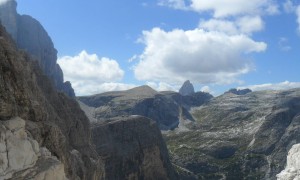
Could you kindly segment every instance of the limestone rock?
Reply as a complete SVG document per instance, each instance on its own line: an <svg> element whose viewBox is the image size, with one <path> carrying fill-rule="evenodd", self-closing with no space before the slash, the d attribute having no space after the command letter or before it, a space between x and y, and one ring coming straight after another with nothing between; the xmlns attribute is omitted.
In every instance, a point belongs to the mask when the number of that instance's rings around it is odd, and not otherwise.
<svg viewBox="0 0 300 180"><path fill-rule="evenodd" d="M37 142L32 139L27 137L27 133L25 131L25 121L19 118L15 118L7 121L0 121L0 138L1 136L0 143L0 179L2 178L6 179L11 177L14 172L20 171L34 166L38 158L39 147Z"/></svg>
<svg viewBox="0 0 300 180"><path fill-rule="evenodd" d="M300 178L300 144L297 144L293 145L288 154L287 159L287 164L284 170L280 172L277 176L277 180L299 180Z"/></svg>
<svg viewBox="0 0 300 180"><path fill-rule="evenodd" d="M69 82L64 83L63 77L63 73L60 67L57 63L57 51L54 47L53 43L47 32L39 22L33 18L27 15L19 15L16 10L17 4L15 0L11 0L0 6L0 20L7 30L9 32L19 48L24 50L29 53L32 57L32 59L38 61L40 67L43 71L52 81L56 88L60 91L65 93L71 97L75 97L74 91Z"/></svg>
<svg viewBox="0 0 300 180"><path fill-rule="evenodd" d="M237 89L233 88L235 89L231 89L228 91L224 93L230 93L238 95L244 95L248 93L253 92L249 89Z"/></svg>
<svg viewBox="0 0 300 180"><path fill-rule="evenodd" d="M178 178L169 160L168 151L157 126L155 122L147 118L140 116L130 116L128 117L117 117L105 122L100 122L93 125L92 130L92 136L98 153L103 159L105 166L105 179L143 179L147 180L156 179L166 179L174 180Z"/></svg>
<svg viewBox="0 0 300 180"><path fill-rule="evenodd" d="M193 84L189 82L191 81L188 80L187 81L186 80L180 89L179 88L179 93L184 96L191 95L195 93Z"/></svg>
<svg viewBox="0 0 300 180"><path fill-rule="evenodd" d="M107 119L119 116L138 115L144 116L156 121L160 129L164 130L168 130L176 128L182 119L189 121L193 121L193 117L189 113L190 107L199 106L213 97L209 93L198 92L187 96L183 96L178 93L169 91L170 92L158 92L147 86L141 86L126 91L108 92L96 95L83 97L78 97L78 100L85 104L80 105L90 119L91 122L95 122L95 119L99 121L107 120Z"/></svg>
<svg viewBox="0 0 300 180"><path fill-rule="evenodd" d="M30 152L24 161L25 165L30 165L34 162L36 158L35 154L29 148L37 149L36 141L39 145L48 149L63 165L64 171L69 179L75 180L80 179L86 180L95 179L100 179L102 175L102 168L101 161L97 153L91 144L90 133L91 135L89 121L80 108L77 102L63 93L58 93L53 86L52 82L42 71L39 64L31 59L24 51L18 51L16 46L11 39L2 26L0 26L0 60L0 122L6 121L18 117L26 121L25 131L27 135L21 131L15 130L14 133L18 136L11 137L27 137L36 140L34 141L23 141L17 145L12 142L9 146L14 146L12 153L18 154L22 157L25 153ZM18 128L23 126L22 121L15 123L13 121L6 124L10 128ZM70 152L75 149L80 153L79 157L75 156ZM18 168L23 164L16 161L11 164ZM25 151L18 152L18 146L28 149ZM5 149L2 144L0 148ZM56 166L54 161L52 164ZM59 165L59 168L63 167Z"/></svg>
<svg viewBox="0 0 300 180"><path fill-rule="evenodd" d="M276 179L276 175L285 168L287 154L292 145L300 143L300 89L292 89L284 91L260 91L248 93L244 95L238 95L231 93L226 93L213 99L201 106L192 108L191 113L195 120L193 123L186 127L188 130L182 132L174 131L169 131L164 133L167 144L170 151L171 162L180 167L192 173L200 179Z"/></svg>
<svg viewBox="0 0 300 180"><path fill-rule="evenodd" d="M27 132L25 130L25 121L18 117L12 118L14 119L4 121L0 121L0 179L24 179L47 180L57 179L60 180L67 180L64 170L64 165L56 158L52 156L50 152L44 147L40 149L38 142L28 136Z"/></svg>

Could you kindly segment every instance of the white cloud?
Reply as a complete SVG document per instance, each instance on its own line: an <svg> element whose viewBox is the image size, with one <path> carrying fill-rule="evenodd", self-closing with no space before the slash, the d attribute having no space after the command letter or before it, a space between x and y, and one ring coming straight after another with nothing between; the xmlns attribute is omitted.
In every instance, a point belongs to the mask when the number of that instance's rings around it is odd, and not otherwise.
<svg viewBox="0 0 300 180"><path fill-rule="evenodd" d="M195 11L200 13L205 12L211 12L215 18L221 18L240 15L245 15L264 14L266 13L271 15L279 12L277 4L272 0L192 0L188 1L184 0L161 0L159 4L175 8L176 9L187 9Z"/></svg>
<svg viewBox="0 0 300 180"><path fill-rule="evenodd" d="M85 51L83 51L77 55L72 57L68 56L61 57L58 59L58 63L61 67L64 73L65 80L71 82L74 88L77 95L81 95L88 94L95 92L101 91L101 84L109 82L114 82L122 79L124 75L124 71L120 68L118 62L104 57L100 58L95 54L89 54Z"/></svg>
<svg viewBox="0 0 300 180"><path fill-rule="evenodd" d="M285 82L275 83L269 83L257 85L252 85L244 87L238 87L238 89L243 89L248 88L252 90L253 91L270 90L285 90L295 88L300 88L300 82L295 82L283 81Z"/></svg>
<svg viewBox="0 0 300 180"><path fill-rule="evenodd" d="M203 92L210 93L211 91L211 90L209 86L204 86L199 90Z"/></svg>
<svg viewBox="0 0 300 180"><path fill-rule="evenodd" d="M264 27L264 23L261 18L260 16L244 16L239 18L238 17L235 21L231 20L219 19L213 19L215 18L205 21L201 21L199 25L199 27L209 31L217 31L226 33L231 35L236 34L251 34L254 32L261 31Z"/></svg>
<svg viewBox="0 0 300 180"><path fill-rule="evenodd" d="M280 50L283 51L287 52L287 51L291 50L291 45L290 47L289 42L287 38L283 37L281 37L280 39L279 37L278 45Z"/></svg>
<svg viewBox="0 0 300 180"><path fill-rule="evenodd" d="M186 3L186 1L184 0L160 0L158 3L158 5L162 6L166 6L171 7L175 9L185 10L189 10L190 9Z"/></svg>
<svg viewBox="0 0 300 180"><path fill-rule="evenodd" d="M201 83L216 83L225 84L237 81L237 77L242 74L248 73L253 67L251 61L246 58L249 53L266 51L265 50L267 46L264 42L257 42L244 35L229 35L218 32L208 32L201 29L197 29L186 31L177 29L169 32L164 31L159 28L155 28L150 31L144 31L142 39L139 40L146 45L143 53L140 55L140 59L134 68L134 72L137 79L171 83L181 83L188 79L194 82Z"/></svg>
<svg viewBox="0 0 300 180"><path fill-rule="evenodd" d="M1 5L11 0L0 0L0 5Z"/></svg>
<svg viewBox="0 0 300 180"><path fill-rule="evenodd" d="M178 85L172 85L164 82L160 82L158 83L150 81L151 82L146 82L146 86L147 85L156 90L157 91L176 91L174 92L178 91L179 87Z"/></svg>
<svg viewBox="0 0 300 180"><path fill-rule="evenodd" d="M296 10L297 19L298 27L298 31L300 34L300 5L299 5Z"/></svg>
<svg viewBox="0 0 300 180"><path fill-rule="evenodd" d="M286 0L283 4L283 8L286 13L290 13L294 12L296 8L295 7L292 1L290 0Z"/></svg>

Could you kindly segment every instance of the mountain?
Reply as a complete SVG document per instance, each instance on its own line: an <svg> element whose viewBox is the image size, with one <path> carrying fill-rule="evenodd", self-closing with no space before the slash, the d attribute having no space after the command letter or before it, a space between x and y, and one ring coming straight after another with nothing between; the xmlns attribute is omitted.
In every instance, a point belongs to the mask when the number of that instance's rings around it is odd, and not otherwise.
<svg viewBox="0 0 300 180"><path fill-rule="evenodd" d="M67 179L82 180L117 179L133 179L137 178L148 179L177 179L177 175L170 162L167 149L156 123L143 117L121 117L100 123L96 123L91 126L88 119L75 100L60 92L56 91L50 79L41 70L38 62L32 60L30 55L23 51L18 51L13 41L2 26L0 26L0 142L0 179L28 179L45 180L58 179L63 180Z"/></svg>
<svg viewBox="0 0 300 180"><path fill-rule="evenodd" d="M37 62L30 59L31 57L22 51L18 51L16 46L10 36L5 32L4 28L0 26L0 130L0 159L2 163L0 165L0 179L5 179L9 178L16 179L65 179L66 177L70 179L100 179L103 175L102 165L99 156L92 145L89 121L75 100L62 93L57 92L48 78L42 71Z"/></svg>
<svg viewBox="0 0 300 180"><path fill-rule="evenodd" d="M186 80L180 89L179 88L179 93L184 96L189 95L191 95L195 93L193 84L189 82L191 81L188 80L187 81Z"/></svg>
<svg viewBox="0 0 300 180"><path fill-rule="evenodd" d="M95 144L97 153L103 158L105 166L105 179L167 179L174 180L178 179L177 175L174 170L170 162L167 148L159 129L154 121L141 116L130 116L126 117L116 117L104 122L99 122L92 125L92 138Z"/></svg>
<svg viewBox="0 0 300 180"><path fill-rule="evenodd" d="M169 149L172 163L177 167L182 179L194 177L194 179L276 179L276 174L280 173L284 168L286 163L286 156L293 145L300 142L300 89L293 89L285 91L268 91L250 92L244 95L237 95L233 93L227 93L212 99L207 103L199 107L191 108L191 114L195 121L186 126L186 131L170 131L164 135L166 141Z"/></svg>
<svg viewBox="0 0 300 180"><path fill-rule="evenodd" d="M63 73L60 67L57 63L57 51L54 47L53 43L47 32L39 22L33 18L27 15L19 15L16 10L17 4L15 0L10 0L0 6L0 20L2 24L11 35L16 43L18 48L24 50L32 56L31 59L36 60L43 71L52 81L57 89L62 92L66 93L69 97L75 97L75 94L70 82L64 82Z"/></svg>
<svg viewBox="0 0 300 180"><path fill-rule="evenodd" d="M157 122L158 126L163 130L169 130L178 127L180 122L189 121L193 121L193 119L189 112L189 109L194 106L199 106L204 103L208 101L212 97L209 93L198 92L191 95L183 96L178 93L169 91L163 92L158 92L154 90L148 86L141 86L126 91L110 92L100 94L91 96L79 97L78 98L79 101L85 104L81 106L86 113L90 117L91 121L103 121L118 116L139 115L147 117Z"/></svg>
<svg viewBox="0 0 300 180"><path fill-rule="evenodd" d="M224 93L232 93L238 95L244 95L248 93L253 92L249 89L238 89L235 88L231 89L228 91Z"/></svg>

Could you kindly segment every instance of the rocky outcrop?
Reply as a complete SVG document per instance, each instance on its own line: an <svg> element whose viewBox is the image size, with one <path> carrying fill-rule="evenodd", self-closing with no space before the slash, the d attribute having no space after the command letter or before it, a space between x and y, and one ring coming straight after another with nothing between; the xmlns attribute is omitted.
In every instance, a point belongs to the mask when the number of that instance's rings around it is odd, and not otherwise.
<svg viewBox="0 0 300 180"><path fill-rule="evenodd" d="M165 133L165 138L170 151L171 161L178 166L194 174L199 179L276 179L276 175L285 167L287 154L292 145L300 142L300 89L294 89L285 91L268 91L252 92L241 96L232 93L228 93L212 99L205 104L199 107L192 108L191 113L195 121L186 126L189 131L179 132L177 131Z"/></svg>
<svg viewBox="0 0 300 180"><path fill-rule="evenodd" d="M297 144L293 145L288 154L287 159L287 164L284 170L280 172L277 176L277 180L296 180L300 179L300 144Z"/></svg>
<svg viewBox="0 0 300 180"><path fill-rule="evenodd" d="M156 179L173 180L178 179L169 160L168 151L157 126L155 122L147 118L139 116L130 116L128 117L117 117L105 122L99 122L92 125L92 136L98 153L103 159L105 166L105 179L143 179L147 180Z"/></svg>
<svg viewBox="0 0 300 180"><path fill-rule="evenodd" d="M179 93L184 96L191 95L195 93L193 84L189 82L191 81L188 80L187 81L186 80L180 89L179 88Z"/></svg>
<svg viewBox="0 0 300 180"><path fill-rule="evenodd" d="M8 120L0 122L0 158L1 162L0 167L0 179L25 179L46 180L50 180L54 179L65 180L67 179L65 175L64 168L63 164L55 157L45 148L40 148L38 142L30 137L25 130L25 121L19 117L15 117L15 118Z"/></svg>
<svg viewBox="0 0 300 180"><path fill-rule="evenodd" d="M189 112L189 109L194 106L199 106L207 101L213 97L209 93L198 92L191 95L183 96L178 93L174 92L157 92L148 86L142 86L125 91L113 92L109 92L91 96L82 97L78 97L78 100L85 104L85 106L81 106L86 113L90 118L91 121L95 121L96 118L99 121L103 121L115 117L125 115L125 116L132 115L139 115L147 117L157 122L160 129L164 130L168 130L176 128L182 120L193 121L193 119Z"/></svg>
<svg viewBox="0 0 300 180"><path fill-rule="evenodd" d="M19 15L16 10L17 4L15 0L11 0L0 6L0 20L15 41L19 49L24 50L29 53L32 57L31 59L38 61L40 67L43 71L52 81L56 88L60 91L65 93L71 97L75 97L75 94L70 82L64 82L63 77L63 73L60 67L57 63L57 51L54 47L53 43L47 32L39 22L33 18L27 15Z"/></svg>
<svg viewBox="0 0 300 180"><path fill-rule="evenodd" d="M91 134L89 121L80 108L77 102L67 96L63 93L58 93L53 87L51 82L48 78L41 70L39 65L34 61L24 52L19 52L9 36L0 25L0 120L8 130L8 126L4 123L10 120L19 117L26 121L25 131L30 138L19 145L24 147L27 152L16 152L18 145L11 151L21 156L19 160L26 155L25 164L17 162L13 165L17 171L21 165L39 169L35 171L41 177L48 176L49 169L61 169L63 163L65 175L70 179L101 179L103 170L100 159L91 142ZM47 159L39 159L36 161L37 151L36 141L40 147L44 147L48 149L53 156L57 157L57 160L51 160L51 163L44 163ZM15 172L4 168L2 176L13 172L12 177L17 177L22 171ZM18 132L20 136L26 137L22 131L15 130L10 132L13 134ZM19 129L24 123L21 121L16 124L16 129ZM1 153L5 152L5 147L1 145ZM41 162L38 166L34 166L34 161ZM62 162L61 166L58 161Z"/></svg>
<svg viewBox="0 0 300 180"><path fill-rule="evenodd" d="M238 95L244 95L248 93L253 92L249 89L238 89L232 88L234 89L231 89L228 91L224 93L230 93Z"/></svg>

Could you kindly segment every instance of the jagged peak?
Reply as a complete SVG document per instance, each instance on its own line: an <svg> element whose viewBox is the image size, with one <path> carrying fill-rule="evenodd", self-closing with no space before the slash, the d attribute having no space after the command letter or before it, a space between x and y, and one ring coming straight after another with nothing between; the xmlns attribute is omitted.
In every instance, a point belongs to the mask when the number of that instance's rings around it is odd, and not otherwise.
<svg viewBox="0 0 300 180"><path fill-rule="evenodd" d="M191 95L195 93L194 87L192 83L188 80L186 80L183 84L181 88L179 89L179 93L184 96L189 95Z"/></svg>

